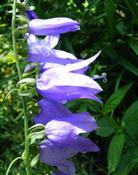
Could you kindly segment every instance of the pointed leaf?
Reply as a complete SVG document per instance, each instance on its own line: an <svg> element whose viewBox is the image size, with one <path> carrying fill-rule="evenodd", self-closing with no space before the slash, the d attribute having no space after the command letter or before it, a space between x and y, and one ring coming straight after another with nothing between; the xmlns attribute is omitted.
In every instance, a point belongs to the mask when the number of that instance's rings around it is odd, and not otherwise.
<svg viewBox="0 0 138 175"><path fill-rule="evenodd" d="M114 120L112 119L114 118L107 117L104 117L100 118L97 122L98 128L96 132L97 134L98 135L102 137L106 137L109 136L115 132L115 126L116 124Z"/></svg>
<svg viewBox="0 0 138 175"><path fill-rule="evenodd" d="M124 122L126 131L129 135L131 137L137 141L138 137L138 101L135 102L128 108L123 117L122 121Z"/></svg>
<svg viewBox="0 0 138 175"><path fill-rule="evenodd" d="M115 109L117 107L124 97L129 89L131 88L132 84L129 84L120 88L114 93L112 94L110 98L109 98L105 104L103 111L104 116L105 115L109 113Z"/></svg>
<svg viewBox="0 0 138 175"><path fill-rule="evenodd" d="M124 144L125 140L124 134L123 133L119 133L119 134L114 135L109 145L107 158L108 160L108 172L109 174L115 171L116 168L120 160L122 151L123 149Z"/></svg>

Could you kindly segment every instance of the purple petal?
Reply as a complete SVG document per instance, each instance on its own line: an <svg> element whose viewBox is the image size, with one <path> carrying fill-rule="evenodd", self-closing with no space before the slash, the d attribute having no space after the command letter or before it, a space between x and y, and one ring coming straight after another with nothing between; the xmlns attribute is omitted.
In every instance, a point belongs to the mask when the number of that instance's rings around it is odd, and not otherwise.
<svg viewBox="0 0 138 175"><path fill-rule="evenodd" d="M87 113L80 113L72 115L69 117L67 117L63 119L62 118L60 119L59 117L54 119L46 124L46 128L45 126L47 137L48 139L54 142L63 143L66 138L70 141L71 139L71 142L75 139L76 135L81 134L79 133L84 133L92 131L96 129L97 128L96 121ZM86 122L85 120L86 118ZM68 145L68 142L67 143Z"/></svg>
<svg viewBox="0 0 138 175"><path fill-rule="evenodd" d="M65 173L59 172L55 172L57 173L52 173L52 175L70 175Z"/></svg>
<svg viewBox="0 0 138 175"><path fill-rule="evenodd" d="M102 91L101 87L91 78L85 75L81 74L74 73L70 72L65 72L67 71L63 68L62 70L62 67L57 67L59 68L55 68L49 69L41 74L38 78L36 82L36 86L38 91L41 95L50 99L57 100L72 100L72 99L85 97L97 94L98 92ZM92 96L92 100L94 97L95 96Z"/></svg>
<svg viewBox="0 0 138 175"><path fill-rule="evenodd" d="M57 173L52 173L52 175L71 175L69 174L68 174L60 172L55 172Z"/></svg>
<svg viewBox="0 0 138 175"><path fill-rule="evenodd" d="M74 175L75 171L75 168L71 161L69 161L69 158L80 152L84 152L83 153L90 151L88 152L95 152L99 151L99 149L90 139L84 138L80 136L75 136L74 134L74 137L65 137L64 141L62 144L58 142L50 141L52 140L47 140L40 145L40 157L43 162L49 165L56 166L57 166L60 171L73 175Z"/></svg>
<svg viewBox="0 0 138 175"><path fill-rule="evenodd" d="M67 52L59 50L54 49L50 48L53 47L56 43L54 42L57 42L57 37L55 36L56 37L52 39L52 36L50 40L50 35L48 40L48 38L44 40L39 40L36 36L32 35L26 34L26 36L29 48L28 52L28 56L27 61L33 62L48 63L53 63L64 64L62 65L69 63L76 62L72 60L78 59L75 56Z"/></svg>
<svg viewBox="0 0 138 175"><path fill-rule="evenodd" d="M40 147L40 155L41 161L49 165L56 166L57 166L60 171L68 174L73 175L75 174L75 168L72 162L66 159L70 156L70 152L67 151L62 148L58 147L50 141L48 140L47 140L41 144Z"/></svg>
<svg viewBox="0 0 138 175"><path fill-rule="evenodd" d="M54 48L58 43L60 37L61 36L57 35L52 36L54 35L50 36L46 36L45 39L46 44L51 48Z"/></svg>
<svg viewBox="0 0 138 175"><path fill-rule="evenodd" d="M58 136L59 133L59 136L66 133L65 132L66 130L69 134L69 130L74 133L77 134L89 132L94 130L98 127L97 126L95 119L90 116L90 114L86 112L82 112L84 113L79 113L71 114L67 116L63 117L58 116L54 118L53 119L53 120L47 123L46 128L46 132L48 136L51 132L53 134L55 131Z"/></svg>
<svg viewBox="0 0 138 175"><path fill-rule="evenodd" d="M39 105L41 109L40 113L33 119L35 123L40 123L45 125L48 122L56 117L59 117L60 119L70 116L72 113L61 104L57 102L51 100L45 99L43 99L39 101Z"/></svg>
<svg viewBox="0 0 138 175"><path fill-rule="evenodd" d="M38 19L38 17L36 13L34 11L30 10L26 10L25 13L25 14L29 20Z"/></svg>
<svg viewBox="0 0 138 175"><path fill-rule="evenodd" d="M38 65L35 63L29 63L31 64L27 64L24 70L25 73L30 71L36 67Z"/></svg>
<svg viewBox="0 0 138 175"><path fill-rule="evenodd" d="M79 27L79 23L69 18L66 18L62 17L60 18L53 18L44 20L42 19L35 19L30 21L29 26L29 31L31 34L43 36L48 35L52 35L64 33L68 32L72 32L77 30L81 27Z"/></svg>
<svg viewBox="0 0 138 175"><path fill-rule="evenodd" d="M70 64L71 65L67 64L65 67L66 71L70 71L68 72L79 70L86 67L94 61L96 60L99 55L100 55L101 51L100 50L97 54L88 59L82 61L76 62L78 63Z"/></svg>

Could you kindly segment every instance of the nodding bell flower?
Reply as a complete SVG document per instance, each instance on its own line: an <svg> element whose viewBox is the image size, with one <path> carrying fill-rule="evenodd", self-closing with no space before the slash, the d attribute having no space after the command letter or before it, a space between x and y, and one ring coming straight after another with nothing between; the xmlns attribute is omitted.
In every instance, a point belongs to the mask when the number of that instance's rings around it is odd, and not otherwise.
<svg viewBox="0 0 138 175"><path fill-rule="evenodd" d="M91 63L99 56L100 52L94 56L86 60L81 61L76 63L68 64L52 68L49 69L40 74L36 81L36 87L38 91L42 96L52 100L60 101L65 100L71 100L79 98L88 98L93 100L100 101L96 96L96 94L100 92L102 90L98 83L90 77L86 75L81 74L77 72L86 67Z"/></svg>
<svg viewBox="0 0 138 175"><path fill-rule="evenodd" d="M29 33L36 35L42 36L51 35L60 34L69 32L73 32L79 30L80 28L80 26L78 22L69 18L63 17L56 17L58 18L44 19L32 19L29 23Z"/></svg>
<svg viewBox="0 0 138 175"><path fill-rule="evenodd" d="M84 112L75 114L66 109L63 105L57 102L52 101L44 99L42 99L40 104L41 106L41 110L40 114L36 117L36 123L46 124L45 125L45 130L47 138L40 145L40 155L41 161L49 165L53 166L57 166L60 171L67 174L74 175L75 173L75 169L74 165L70 159L75 155L80 152L84 153L89 152L95 152L99 151L99 149L95 143L94 143L89 139L79 135L79 134L94 131L97 127L97 125L95 119L88 114L90 113ZM51 113L51 111L53 111L56 113Z"/></svg>
<svg viewBox="0 0 138 175"><path fill-rule="evenodd" d="M52 36L48 36L43 40L39 40L36 36L31 34L31 35L27 33L26 36L28 44L28 54L27 61L33 62L44 63L55 63L59 65L61 64L65 65L65 64L74 62L76 61L73 61L78 59L73 55L70 53L63 51L55 49L53 49L57 44L59 40L59 35Z"/></svg>
<svg viewBox="0 0 138 175"><path fill-rule="evenodd" d="M36 88L40 94L44 98L39 101L40 111L38 115L33 118L34 122L38 124L43 124L45 127L46 138L40 144L40 155L41 161L51 166L56 166L60 172L54 173L52 175L75 175L75 167L71 159L75 155L79 153L94 152L100 151L99 150L98 146L89 139L79 134L90 132L96 130L97 126L95 119L87 112L73 113L66 108L63 104L70 100L81 98L86 98L94 100L101 102L99 98L96 97L97 93L101 92L103 90L100 86L95 80L97 77L92 78L84 74L90 64L99 56L100 52L88 59L84 60L78 59L72 54L65 51L60 50L53 48L59 43L60 34L69 32L73 32L79 30L80 26L78 22L73 20L69 18L63 17L47 19L38 19L37 15L32 11L28 10L25 15L30 19L28 27L29 33L25 35L28 43L28 56L27 61L36 62L27 66L25 70L26 72L30 70L34 67L36 63L40 64L41 70L40 76L36 79ZM45 38L40 40L36 35L41 36L45 36Z"/></svg>
<svg viewBox="0 0 138 175"><path fill-rule="evenodd" d="M36 36L31 34L31 35L27 33L26 36L29 48L28 49L28 56L27 61L33 62L37 62L41 64L41 69L42 73L43 71L53 67L55 67L72 63L80 62L82 61L81 59L77 59L74 55L65 51L54 49L53 49L58 43L60 37L59 35L51 36L46 36L44 40L39 40ZM76 72L83 73L89 68L87 66L82 69Z"/></svg>

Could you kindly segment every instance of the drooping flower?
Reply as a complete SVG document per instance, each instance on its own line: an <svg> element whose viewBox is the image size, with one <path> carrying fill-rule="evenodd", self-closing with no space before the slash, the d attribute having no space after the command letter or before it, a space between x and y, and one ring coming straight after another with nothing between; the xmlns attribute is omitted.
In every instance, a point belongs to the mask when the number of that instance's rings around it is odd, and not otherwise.
<svg viewBox="0 0 138 175"><path fill-rule="evenodd" d="M36 82L36 87L38 91L42 96L47 98L50 99L58 101L66 100L70 100L80 98L88 98L93 100L100 101L96 96L96 94L100 92L102 90L98 83L91 78L85 75L78 73L77 72L77 71L82 69L89 65L92 62L98 57L100 53L99 53L89 59L81 61L76 63L68 64L52 68L45 71L39 76Z"/></svg>
<svg viewBox="0 0 138 175"><path fill-rule="evenodd" d="M33 120L34 120L35 123L40 123L46 125L49 121L53 120L56 116L58 113L58 117L59 115L61 120L62 118L70 116L73 113L70 111L62 105L62 104L52 100L45 99L41 99L38 103L40 107L40 113L36 116L35 116Z"/></svg>
<svg viewBox="0 0 138 175"><path fill-rule="evenodd" d="M45 124L45 127L47 139L41 143L40 148L40 156L42 161L47 164L53 166L57 166L60 171L67 174L74 175L75 173L75 168L70 158L80 152L94 152L99 150L97 146L89 139L79 135L80 133L84 133L92 131L96 129L97 125L95 119L90 116L89 113L86 112L74 114L65 108L63 105L56 102L43 99L40 104L41 104L41 111L39 115L35 118L36 123L40 123ZM48 106L48 109L44 108ZM56 113L51 113L52 111ZM50 117L51 114L53 115ZM64 114L67 113L67 115Z"/></svg>
<svg viewBox="0 0 138 175"><path fill-rule="evenodd" d="M75 62L73 61L78 59L73 55L70 53L63 51L55 49L53 49L57 44L59 39L59 35L52 36L48 36L43 40L39 40L36 36L31 34L32 35L26 34L26 36L29 48L28 49L28 54L27 61L33 62L46 63L51 63L63 64L63 65L65 64Z"/></svg>
<svg viewBox="0 0 138 175"><path fill-rule="evenodd" d="M43 19L34 19L29 22L29 33L36 35L42 36L51 35L60 34L70 32L72 32L80 29L79 23L76 21L69 18L63 17L58 17L60 18Z"/></svg>
<svg viewBox="0 0 138 175"><path fill-rule="evenodd" d="M89 152L95 152L99 151L98 147L89 139L81 136L79 134L87 131L89 128L90 123L88 124L87 128L82 127L83 124L80 124L79 120L82 116L78 117L73 116L69 118L71 119L69 120L67 116L64 120L60 120L59 117L57 120L55 119L51 121L46 124L46 128L47 140L44 141L40 146L40 155L41 161L42 161L47 164L53 166L57 166L60 171L72 175L76 174L75 173L75 168L70 158L80 152L84 153ZM74 123L71 121L75 118L78 118ZM85 119L81 119L82 122L85 122Z"/></svg>

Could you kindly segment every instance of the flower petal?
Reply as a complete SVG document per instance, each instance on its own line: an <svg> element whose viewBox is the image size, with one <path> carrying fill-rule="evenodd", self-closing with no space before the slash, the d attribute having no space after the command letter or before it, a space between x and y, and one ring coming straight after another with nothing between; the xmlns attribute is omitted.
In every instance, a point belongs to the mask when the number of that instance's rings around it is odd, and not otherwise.
<svg viewBox="0 0 138 175"><path fill-rule="evenodd" d="M76 135L81 134L79 133L84 133L92 131L96 129L97 128L96 121L87 113L79 113L77 114L72 115L69 117L67 117L63 119L62 118L60 119L59 117L52 120L46 124L45 128L47 136L48 139L54 142L63 143L66 138L68 139L67 145L71 139L71 142L75 139ZM85 120L86 118L86 122Z"/></svg>
<svg viewBox="0 0 138 175"><path fill-rule="evenodd" d="M70 152L66 151L62 148L58 147L50 141L48 140L47 140L41 144L40 147L40 155L41 161L49 165L56 166L57 166L60 171L68 174L73 175L75 174L75 168L73 164L70 160L67 160L68 157L70 157Z"/></svg>
<svg viewBox="0 0 138 175"><path fill-rule="evenodd" d="M56 68L49 69L41 74L38 78L36 82L36 86L38 91L41 95L50 99L57 100L71 100L76 98L86 97L91 95L94 95L99 92L102 91L101 87L91 78L85 75L81 74L74 73L70 72L65 72L67 71L63 68L63 70L61 66L59 70L59 68ZM92 100L94 97L92 96Z"/></svg>
<svg viewBox="0 0 138 175"><path fill-rule="evenodd" d="M38 17L36 13L34 11L30 10L26 10L25 13L27 17L29 20L38 19Z"/></svg>
<svg viewBox="0 0 138 175"><path fill-rule="evenodd" d="M58 18L44 19L46 20L42 19L35 19L30 21L29 24L29 31L31 34L43 36L48 35L59 34L68 32L72 32L78 30L79 30L80 26L79 28L79 24L78 22L73 20L69 18L61 17L62 18Z"/></svg>
<svg viewBox="0 0 138 175"><path fill-rule="evenodd" d="M33 120L34 120L35 123L40 123L45 125L48 122L57 117L59 117L61 119L69 116L73 113L67 109L61 104L57 102L51 100L45 99L43 99L39 101L39 105L41 109L40 113L36 116L35 116Z"/></svg>
<svg viewBox="0 0 138 175"><path fill-rule="evenodd" d="M54 35L46 36L44 41L45 41L47 45L51 48L53 48L58 44L60 36L57 34L58 35Z"/></svg>

